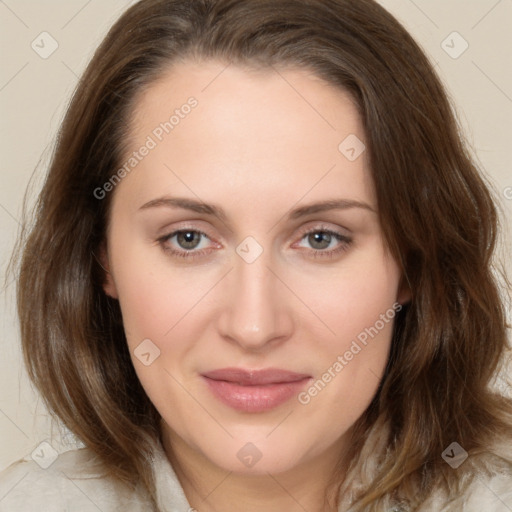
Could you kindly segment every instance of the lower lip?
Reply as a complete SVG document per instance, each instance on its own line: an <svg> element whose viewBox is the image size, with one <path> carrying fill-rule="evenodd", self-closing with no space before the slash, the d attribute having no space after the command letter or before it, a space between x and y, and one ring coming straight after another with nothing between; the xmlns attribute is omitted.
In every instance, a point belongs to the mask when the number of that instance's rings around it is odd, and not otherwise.
<svg viewBox="0 0 512 512"><path fill-rule="evenodd" d="M277 407L286 402L299 393L311 378L306 378L298 381L255 386L245 386L230 382L215 380L205 377L203 377L212 392L220 401L236 410L254 413L267 411Z"/></svg>

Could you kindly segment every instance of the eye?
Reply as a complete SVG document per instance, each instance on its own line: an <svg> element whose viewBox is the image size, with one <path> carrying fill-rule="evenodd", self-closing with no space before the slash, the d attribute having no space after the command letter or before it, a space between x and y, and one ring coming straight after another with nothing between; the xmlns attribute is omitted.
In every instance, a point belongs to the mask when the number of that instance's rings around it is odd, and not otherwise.
<svg viewBox="0 0 512 512"><path fill-rule="evenodd" d="M318 231L311 233L307 234L304 238L306 238L308 243L315 249L320 250L324 250L329 248L332 244L332 242L337 242L336 238L331 234L327 232L323 231Z"/></svg>
<svg viewBox="0 0 512 512"><path fill-rule="evenodd" d="M203 243L210 240L207 234L201 231L193 229L180 229L182 230L177 230L159 239L158 241L164 250L176 256L183 257L194 257L202 255L208 252L208 243Z"/></svg>
<svg viewBox="0 0 512 512"><path fill-rule="evenodd" d="M343 234L327 228L319 227L303 233L301 240L298 245L298 247L310 247L312 251L307 251L314 257L332 257L346 250L352 242L351 238Z"/></svg>
<svg viewBox="0 0 512 512"><path fill-rule="evenodd" d="M164 251L180 258L194 258L203 256L210 253L212 249L211 245L214 244L207 234L197 229L185 229L187 228L173 231L157 240ZM304 232L296 246L307 253L310 256L315 258L322 257L327 257L331 258L344 251L349 247L352 242L351 238L341 233L325 227L318 227Z"/></svg>

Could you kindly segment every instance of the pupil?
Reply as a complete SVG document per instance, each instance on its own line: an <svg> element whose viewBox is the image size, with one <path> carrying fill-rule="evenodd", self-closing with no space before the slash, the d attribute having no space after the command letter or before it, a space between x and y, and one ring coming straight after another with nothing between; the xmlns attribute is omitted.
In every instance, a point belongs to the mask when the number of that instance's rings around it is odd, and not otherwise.
<svg viewBox="0 0 512 512"><path fill-rule="evenodd" d="M331 235L327 233L323 232L317 232L309 235L309 241L311 245L315 248L320 249L324 249L328 247L330 243L331 239Z"/></svg>
<svg viewBox="0 0 512 512"><path fill-rule="evenodd" d="M182 232L178 233L177 237L179 245L187 249L191 249L195 248L198 244L199 234L195 232Z"/></svg>

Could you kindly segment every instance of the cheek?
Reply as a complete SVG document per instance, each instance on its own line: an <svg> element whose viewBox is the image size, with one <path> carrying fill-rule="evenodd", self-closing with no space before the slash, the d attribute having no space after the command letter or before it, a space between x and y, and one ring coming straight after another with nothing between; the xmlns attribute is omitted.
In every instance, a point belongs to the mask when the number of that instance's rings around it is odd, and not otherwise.
<svg viewBox="0 0 512 512"><path fill-rule="evenodd" d="M364 340L364 331L377 323L378 332L382 331L382 338L390 337L394 314L393 306L396 302L400 272L394 261L376 244L376 247L347 259L346 263L338 268L325 270L310 275L294 276L295 291L317 316L310 315L311 320L308 324L322 334L317 340L326 352L343 351L349 348L351 341L361 333ZM384 314L384 324L380 317Z"/></svg>
<svg viewBox="0 0 512 512"><path fill-rule="evenodd" d="M119 226L117 232L112 235L111 254L112 267L114 268L114 280L123 317L123 322L129 343L132 348L143 339L149 338L159 345L166 339L169 332L173 327L194 305L200 298L206 284L200 275L194 275L192 271L176 268L160 248L144 240L134 240L134 235L124 226Z"/></svg>
<svg viewBox="0 0 512 512"><path fill-rule="evenodd" d="M172 327L172 317L168 312L174 310L177 304L172 305L172 296L166 286L152 275L139 269L128 276L120 275L119 298L125 330L130 344L136 343L138 339L148 338L158 340Z"/></svg>
<svg viewBox="0 0 512 512"><path fill-rule="evenodd" d="M173 397L180 396L180 389L173 377L191 389L197 384L189 377L194 374L196 357L197 343L214 322L215 316L215 295L208 293L219 279L218 273L197 269L175 268L161 255L155 257L154 250L151 255L143 248L139 250L135 248L129 252L130 256L119 260L116 270L116 283L127 342L135 370L141 383L154 403L169 406L168 400L176 407ZM163 398L164 404L159 403Z"/></svg>
<svg viewBox="0 0 512 512"><path fill-rule="evenodd" d="M301 404L315 413L318 429L323 425L332 425L335 430L342 424L349 426L364 412L378 388L388 359L395 317L401 307L396 301L399 277L399 271L396 265L382 253L376 250L370 258L362 258L340 270L328 280L316 280L317 286L304 282L303 293L310 289L308 297L313 310L318 312L323 327L321 331L315 327L310 330L324 333L315 338L316 373L314 382L298 397Z"/></svg>
<svg viewBox="0 0 512 512"><path fill-rule="evenodd" d="M189 372L187 365L189 353L194 350L194 340L199 339L200 333L207 321L204 301L199 300L204 293L200 286L188 286L182 274L167 275L163 276L155 266L150 272L140 265L128 265L127 261L124 270L118 274L120 284L119 299L127 341L134 368L142 385L153 403L162 411L168 408L180 410L180 387L176 382L182 382L189 388L192 384L186 381ZM182 411L185 416L187 411Z"/></svg>

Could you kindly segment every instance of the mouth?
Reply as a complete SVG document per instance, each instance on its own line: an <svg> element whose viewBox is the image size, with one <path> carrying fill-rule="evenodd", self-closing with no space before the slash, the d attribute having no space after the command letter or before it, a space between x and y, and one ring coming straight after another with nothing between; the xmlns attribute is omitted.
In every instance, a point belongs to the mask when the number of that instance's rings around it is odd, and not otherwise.
<svg viewBox="0 0 512 512"><path fill-rule="evenodd" d="M259 370L248 370L237 368L225 368L204 373L201 376L214 396L223 403L236 410L253 413L268 411L282 405L300 392L312 378L311 376L286 370L270 368Z"/></svg>

